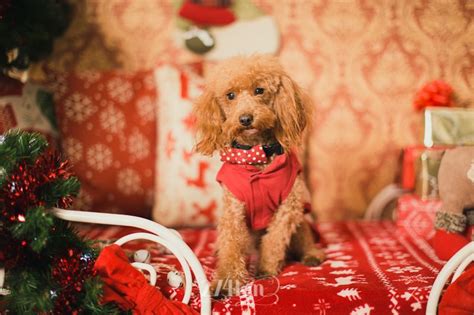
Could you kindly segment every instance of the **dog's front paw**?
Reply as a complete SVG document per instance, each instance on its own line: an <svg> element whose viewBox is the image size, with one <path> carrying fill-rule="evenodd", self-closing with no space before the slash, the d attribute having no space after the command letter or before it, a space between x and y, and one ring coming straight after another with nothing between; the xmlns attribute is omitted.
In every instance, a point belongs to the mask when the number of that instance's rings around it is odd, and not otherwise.
<svg viewBox="0 0 474 315"><path fill-rule="evenodd" d="M268 270L259 269L257 272L257 278L261 279L262 278L266 278L276 276L280 273L280 270L266 271Z"/></svg>
<svg viewBox="0 0 474 315"><path fill-rule="evenodd" d="M301 261L304 265L309 266L317 266L319 265L325 260L326 256L324 250L318 248L314 248L303 256Z"/></svg>
<svg viewBox="0 0 474 315"><path fill-rule="evenodd" d="M273 261L269 262L261 261L258 268L257 275L259 277L264 277L275 276L279 274L281 270L283 263Z"/></svg>
<svg viewBox="0 0 474 315"><path fill-rule="evenodd" d="M222 298L228 296L238 295L240 291L241 287L243 287L249 280L247 275L240 275L242 276L228 277L222 277L216 276L211 283L210 288L210 293L213 298Z"/></svg>

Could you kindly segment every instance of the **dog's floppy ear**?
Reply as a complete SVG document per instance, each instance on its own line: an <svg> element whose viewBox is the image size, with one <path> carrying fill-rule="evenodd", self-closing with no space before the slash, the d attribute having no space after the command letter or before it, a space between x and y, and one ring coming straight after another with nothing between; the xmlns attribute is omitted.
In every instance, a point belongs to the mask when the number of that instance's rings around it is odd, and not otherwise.
<svg viewBox="0 0 474 315"><path fill-rule="evenodd" d="M205 91L197 100L194 105L194 114L196 121L197 143L195 148L197 152L207 155L211 155L216 150L222 147L222 131L223 115L216 99L210 91Z"/></svg>
<svg viewBox="0 0 474 315"><path fill-rule="evenodd" d="M276 129L276 137L286 151L290 150L292 147L297 146L301 143L303 131L311 122L312 104L310 99L292 79L284 73L280 79L280 85L274 101L274 110L278 118Z"/></svg>

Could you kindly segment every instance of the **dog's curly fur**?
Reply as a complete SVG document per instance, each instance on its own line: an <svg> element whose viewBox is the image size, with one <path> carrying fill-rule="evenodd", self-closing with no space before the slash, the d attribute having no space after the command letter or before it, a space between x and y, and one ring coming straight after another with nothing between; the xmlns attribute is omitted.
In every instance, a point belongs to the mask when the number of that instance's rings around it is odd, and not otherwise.
<svg viewBox="0 0 474 315"><path fill-rule="evenodd" d="M285 72L276 58L268 55L255 55L248 57L234 57L220 64L208 79L205 91L195 104L194 112L197 126L197 151L210 156L216 151L230 146L233 140L245 145L270 144L278 141L286 153L300 145L305 131L311 122L312 105L309 99ZM217 254L218 258L217 270L213 283L214 288L219 280L231 280L235 283L244 284L248 278L246 259L250 249L258 247L260 254L258 270L260 274L271 275L278 274L289 252L307 264L317 264L324 259L324 252L314 246L314 242L310 226L304 219L303 207L304 179L299 175L289 195L279 207L266 230L258 233L252 231L246 224L246 212L244 204L224 188L224 210L218 224ZM238 119L243 115L251 115L253 119L251 126L243 126ZM263 93L257 93L256 88L263 89ZM263 169L268 165L257 165Z"/></svg>

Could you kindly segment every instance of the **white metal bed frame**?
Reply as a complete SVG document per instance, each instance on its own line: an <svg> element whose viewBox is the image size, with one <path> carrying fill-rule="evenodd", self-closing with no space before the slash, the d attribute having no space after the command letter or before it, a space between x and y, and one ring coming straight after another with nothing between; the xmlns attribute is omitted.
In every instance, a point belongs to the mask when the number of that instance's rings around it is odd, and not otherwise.
<svg viewBox="0 0 474 315"><path fill-rule="evenodd" d="M153 241L164 246L175 255L182 267L185 278L184 288L185 292L182 301L185 305L189 303L193 284L191 270L194 275L198 286L201 300L201 314L206 315L211 313L211 298L209 290L209 284L203 268L196 256L186 243L182 239L177 231L167 228L155 222L139 217L128 215L93 212L71 210L67 210L56 208L52 208L52 213L59 218L67 221L96 224L112 225L139 228L150 233L134 233L124 236L114 243L120 246L132 240L143 239ZM146 270L150 275L150 282L153 286L156 282L156 272L150 264L136 262L131 264L136 268L142 270ZM4 270L0 268L0 295L8 294L7 290L3 289L5 274Z"/></svg>
<svg viewBox="0 0 474 315"><path fill-rule="evenodd" d="M391 202L395 200L407 192L408 191L400 187L396 184L389 184L382 189L372 200L368 206L364 215L364 220L372 221L375 220L382 220L383 212L386 206Z"/></svg>
<svg viewBox="0 0 474 315"><path fill-rule="evenodd" d="M439 303L440 297L443 289L450 276L453 274L451 281L451 283L455 281L461 274L470 263L474 261L474 242L473 240L461 249L445 264L436 278L434 282L431 290L429 296L427 304L426 313L428 315L433 315L437 314L437 307Z"/></svg>
<svg viewBox="0 0 474 315"><path fill-rule="evenodd" d="M455 281L470 263L474 261L474 240L460 250L444 265L434 282L428 298L426 313L428 315L436 315L441 294L449 278L452 274L451 283ZM373 199L368 207L364 217L365 220L381 220L384 208L388 205L388 203L407 192L394 183L383 188Z"/></svg>

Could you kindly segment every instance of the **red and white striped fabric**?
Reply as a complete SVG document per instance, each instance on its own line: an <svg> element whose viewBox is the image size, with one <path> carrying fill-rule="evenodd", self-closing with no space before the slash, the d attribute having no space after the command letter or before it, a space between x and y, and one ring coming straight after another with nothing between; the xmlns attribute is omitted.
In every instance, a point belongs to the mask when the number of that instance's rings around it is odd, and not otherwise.
<svg viewBox="0 0 474 315"><path fill-rule="evenodd" d="M389 222L345 222L320 224L319 230L326 245L327 259L321 266L310 267L294 262L287 265L277 277L255 280L242 288L239 295L224 299L213 301L213 314L220 314L349 314L353 315L372 314L424 314L429 293L433 282L444 262L438 259L429 244L412 230ZM185 229L180 231L184 239L199 258L210 280L216 264L215 250L216 231L212 229ZM148 248L152 254L152 263L158 271L159 275L157 284L168 297L175 299L182 298L184 290L180 288L176 289L167 284L166 276L168 271L173 270L178 266L177 260L150 243L135 243L129 250ZM86 227L84 234L95 239L115 239L131 232L131 229L114 227ZM199 310L199 296L197 287L194 287L190 305ZM252 264L249 269L254 272L255 268Z"/></svg>

